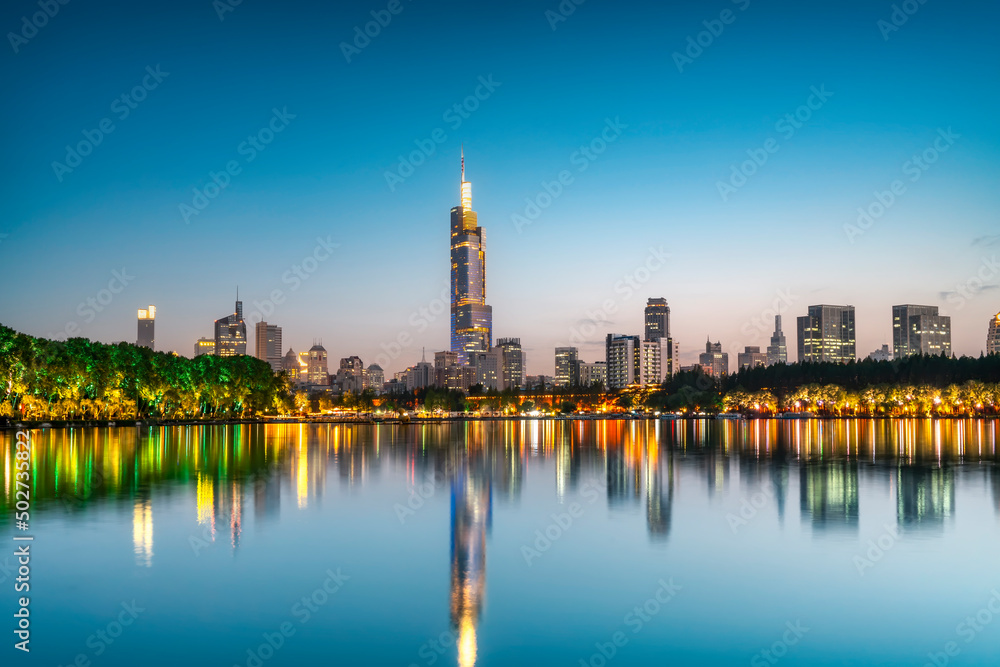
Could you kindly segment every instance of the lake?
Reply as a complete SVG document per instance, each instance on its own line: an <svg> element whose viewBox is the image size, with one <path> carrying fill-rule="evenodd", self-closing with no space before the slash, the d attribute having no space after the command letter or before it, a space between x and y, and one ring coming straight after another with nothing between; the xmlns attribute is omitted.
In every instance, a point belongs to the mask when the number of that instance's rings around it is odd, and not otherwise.
<svg viewBox="0 0 1000 667"><path fill-rule="evenodd" d="M32 431L30 529L15 528L15 432L6 430L0 561L7 655L38 665L418 665L591 665L1000 665L1000 493L995 420L842 420L838 421L506 420L414 425L306 424L50 429ZM30 595L31 655L13 649L17 596ZM30 535L30 593L13 593L17 566L12 537Z"/></svg>

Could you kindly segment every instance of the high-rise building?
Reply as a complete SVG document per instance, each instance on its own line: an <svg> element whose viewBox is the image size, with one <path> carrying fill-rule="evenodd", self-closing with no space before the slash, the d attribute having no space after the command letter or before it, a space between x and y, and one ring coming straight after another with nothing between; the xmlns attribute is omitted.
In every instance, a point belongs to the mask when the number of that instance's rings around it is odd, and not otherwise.
<svg viewBox="0 0 1000 667"><path fill-rule="evenodd" d="M297 384L306 384L308 381L308 362L302 357L306 355L297 355L291 347L282 359L282 371L286 373L291 381Z"/></svg>
<svg viewBox="0 0 1000 667"><path fill-rule="evenodd" d="M498 348L492 348L485 351L475 351L469 353L469 366L475 370L474 384L481 384L484 389L502 389L503 368L502 363L502 351Z"/></svg>
<svg viewBox="0 0 1000 667"><path fill-rule="evenodd" d="M856 358L855 310L853 306L815 305L808 308L808 314L797 318L798 357L800 362L823 362L846 363Z"/></svg>
<svg viewBox="0 0 1000 667"><path fill-rule="evenodd" d="M194 346L194 356L196 357L207 354L211 355L215 355L215 347L216 343L214 338L204 338L204 337L197 340Z"/></svg>
<svg viewBox="0 0 1000 667"><path fill-rule="evenodd" d="M728 374L728 353L723 352L721 342L711 343L709 338L706 343L706 352L699 355L699 364L711 375L716 378L720 378Z"/></svg>
<svg viewBox="0 0 1000 667"><path fill-rule="evenodd" d="M746 346L744 352L738 353L738 366L739 370L747 369L767 365L768 355L760 352L760 346Z"/></svg>
<svg viewBox="0 0 1000 667"><path fill-rule="evenodd" d="M600 361L591 363L583 362L579 362L580 376L580 382L581 386L588 387L592 386L595 382L600 384L602 387L607 385L607 367L606 362Z"/></svg>
<svg viewBox="0 0 1000 667"><path fill-rule="evenodd" d="M255 324L255 357L270 364L273 372L281 372L283 363L282 348L282 328L275 325L269 325L265 320Z"/></svg>
<svg viewBox="0 0 1000 667"><path fill-rule="evenodd" d="M578 348L574 347L557 347L555 350L555 381L557 386L567 387L568 386L575 386L579 384Z"/></svg>
<svg viewBox="0 0 1000 667"><path fill-rule="evenodd" d="M154 331L156 307L150 304L147 309L138 309L138 319L137 346L146 347L152 350L155 349L155 336Z"/></svg>
<svg viewBox="0 0 1000 667"><path fill-rule="evenodd" d="M384 382L384 371L380 365L372 364L365 369L364 382L364 388L373 390L377 393L382 393Z"/></svg>
<svg viewBox="0 0 1000 667"><path fill-rule="evenodd" d="M451 210L451 350L459 355L459 364L468 364L470 351L488 351L492 345L492 308L486 304L486 274L484 229L478 225L476 212L471 209L471 184L465 180L464 151L462 157L461 204Z"/></svg>
<svg viewBox="0 0 1000 667"><path fill-rule="evenodd" d="M1000 313L998 313L990 322L987 340L987 354L1000 354Z"/></svg>
<svg viewBox="0 0 1000 667"><path fill-rule="evenodd" d="M639 344L639 361L638 384L645 386L652 386L659 385L662 381L663 374L661 369L662 363L661 355L662 345L662 339L654 341L641 341Z"/></svg>
<svg viewBox="0 0 1000 667"><path fill-rule="evenodd" d="M766 353L766 365L770 366L780 363L787 363L787 354L786 339L782 330L781 315L775 315L775 329L770 340L770 344L767 348Z"/></svg>
<svg viewBox="0 0 1000 667"><path fill-rule="evenodd" d="M606 386L610 389L621 389L640 381L641 361L641 349L639 336L633 336L613 333L606 336L606 364L607 382Z"/></svg>
<svg viewBox="0 0 1000 667"><path fill-rule="evenodd" d="M678 372L680 368L679 354L679 343L675 341L672 337L660 338L661 353L660 351L661 365L661 376L660 383L665 382Z"/></svg>
<svg viewBox="0 0 1000 667"><path fill-rule="evenodd" d="M350 392L354 394L360 393L365 387L364 375L365 373L365 368L362 361L357 355L340 359L339 367L336 374L336 383L341 392Z"/></svg>
<svg viewBox="0 0 1000 667"><path fill-rule="evenodd" d="M951 355L951 317L939 316L938 307L907 304L892 307L893 337L893 355L895 359L917 354L931 355L936 356L942 354Z"/></svg>
<svg viewBox="0 0 1000 667"><path fill-rule="evenodd" d="M645 310L645 341L658 341L663 338L668 338L670 334L669 324L670 310L665 298L648 298Z"/></svg>
<svg viewBox="0 0 1000 667"><path fill-rule="evenodd" d="M246 333L246 327L243 317L242 302L237 298L234 313L215 321L215 355L220 356L228 356L245 355L247 338Z"/></svg>
<svg viewBox="0 0 1000 667"><path fill-rule="evenodd" d="M328 385L329 381L327 352L321 344L317 343L312 346L308 352L300 353L300 361L305 362L306 383L310 385Z"/></svg>
<svg viewBox="0 0 1000 667"><path fill-rule="evenodd" d="M525 362L524 355L519 338L499 338L496 345L502 352L503 376L503 388L510 388L517 389L525 387Z"/></svg>

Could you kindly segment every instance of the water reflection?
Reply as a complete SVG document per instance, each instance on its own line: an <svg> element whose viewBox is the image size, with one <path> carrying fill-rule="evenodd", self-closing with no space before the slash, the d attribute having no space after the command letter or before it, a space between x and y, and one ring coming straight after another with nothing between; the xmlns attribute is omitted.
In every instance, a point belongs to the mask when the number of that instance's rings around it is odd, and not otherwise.
<svg viewBox="0 0 1000 667"><path fill-rule="evenodd" d="M964 487L975 487L994 512L1000 515L1000 474L996 466L996 421L897 420L716 422L704 421L503 421L401 426L296 425L48 430L32 432L35 449L31 472L34 520L77 515L111 505L131 514L134 561L139 568L158 567L154 538L162 540L163 527L153 530L157 511L180 500L196 537L224 553L261 547L259 542L243 541L245 524L259 524L322 509L329 479L335 491L359 492L378 482L404 493L425 483L450 491L450 552L448 620L456 636L458 664L476 664L487 589L487 550L495 506L520 506L528 482L547 485L560 503L579 493L584 480L605 480L605 505L618 516L635 514L640 523L626 525L670 549L695 493L709 506L721 499L764 494L774 502L759 511L772 516L780 529L860 537L863 514L876 502L867 490L883 490L884 508L904 530L939 539L956 514L956 494ZM10 526L14 501L14 432L0 434L5 445L2 527ZM798 483L801 524L793 520L785 526L789 495Z"/></svg>

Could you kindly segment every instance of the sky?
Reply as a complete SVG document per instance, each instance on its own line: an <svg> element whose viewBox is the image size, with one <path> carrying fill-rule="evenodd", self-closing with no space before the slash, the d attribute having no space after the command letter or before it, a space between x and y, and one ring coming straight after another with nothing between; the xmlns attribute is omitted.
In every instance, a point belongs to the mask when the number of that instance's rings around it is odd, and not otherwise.
<svg viewBox="0 0 1000 667"><path fill-rule="evenodd" d="M977 355L984 349L989 319L1000 310L1000 126L1000 43L994 37L1000 5L969 1L803 3L761 0L698 2L435 2L408 0L334 3L250 0L54 3L11 0L0 10L6 153L1 175L7 207L0 221L0 323L35 336L135 342L137 309L157 305L156 348L191 356L196 338L213 335L213 321L232 312L238 287L246 315L282 326L285 349L304 350L320 339L333 360L354 355L394 373L448 346L449 210L458 204L462 145L475 208L487 239L487 301L493 308L494 337L520 337L531 374L554 372L554 346L577 345L584 361L601 360L605 333L641 334L646 298L666 297L683 364L693 362L709 337L734 356L747 345L767 346L775 312L782 314L790 352L795 349L795 319L816 303L855 305L859 357L891 341L891 305L905 303L937 305L952 318L954 352Z"/></svg>

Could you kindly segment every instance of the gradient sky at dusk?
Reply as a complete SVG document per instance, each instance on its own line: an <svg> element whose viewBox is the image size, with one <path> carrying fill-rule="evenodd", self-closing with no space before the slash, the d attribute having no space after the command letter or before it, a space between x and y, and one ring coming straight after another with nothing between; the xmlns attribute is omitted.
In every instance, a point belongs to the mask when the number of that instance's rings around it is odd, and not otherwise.
<svg viewBox="0 0 1000 667"><path fill-rule="evenodd" d="M978 355L985 345L988 319L1000 309L1000 224L999 42L994 38L1000 7L991 2L929 0L885 39L877 24L893 14L892 2L801 3L758 0L673 3L617 3L589 0L553 29L545 13L559 2L401 2L402 9L348 64L340 46L389 1L339 3L244 1L220 19L211 1L83 3L71 0L15 53L7 36L3 61L6 214L0 222L0 322L32 335L54 337L75 322L81 335L106 342L135 340L137 308L157 305L156 348L190 355L196 338L211 335L213 320L232 312L237 284L248 315L276 289L286 298L267 319L283 327L285 346L300 351L321 337L333 361L356 353L368 364L401 335L410 343L384 367L395 372L448 345L447 311L425 324L420 308L437 312L449 278L449 209L459 202L459 149L463 141L474 206L487 235L488 302L494 309L494 337L520 336L531 373L552 373L554 348L614 303L580 348L584 361L602 360L605 332L640 333L646 297L666 296L684 363L691 363L709 335L733 354L744 345L766 345L772 323L753 324L780 300L790 351L795 349L795 318L815 303L856 305L860 357L891 340L890 306L899 303L933 304L952 317L955 352ZM178 209L233 159L242 167L227 187L187 224ZM906 184L905 192L853 244L844 230L897 178ZM51 166L106 117L115 127L61 182ZM724 202L716 184L773 137L779 149ZM530 226L518 229L511 219L564 169L574 178ZM726 8L736 18L680 73L673 57ZM440 127L446 137L413 174L391 189L384 175ZM296 116L250 163L239 144L268 124L276 107ZM124 119L113 102L158 65L168 75ZM123 268L135 278L90 322L79 308ZM949 129L959 137L914 182L905 164ZM576 151L600 135L609 118L624 125L621 134L582 171ZM775 124L809 100L812 86L832 93L791 136ZM288 274L317 248L317 237L340 244L297 289ZM672 255L636 292L615 284L644 265L652 247ZM476 92L480 76L500 84L459 126L446 111ZM36 2L14 0L0 12L3 33L21 32L22 17L39 11Z"/></svg>

